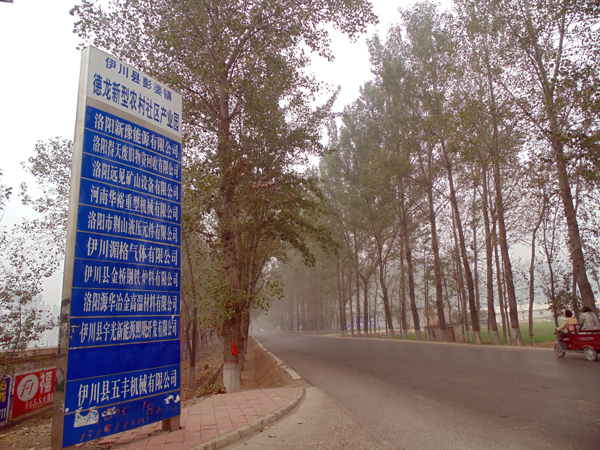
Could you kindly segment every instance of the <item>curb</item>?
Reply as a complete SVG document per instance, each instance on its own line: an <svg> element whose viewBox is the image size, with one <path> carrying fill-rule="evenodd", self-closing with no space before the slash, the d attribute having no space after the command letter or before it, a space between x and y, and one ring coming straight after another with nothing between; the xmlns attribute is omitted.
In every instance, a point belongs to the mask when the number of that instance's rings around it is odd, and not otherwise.
<svg viewBox="0 0 600 450"><path fill-rule="evenodd" d="M233 443L242 438L262 429L276 421L282 417L299 403L306 393L304 387L299 387L299 393L292 401L275 412L241 428L207 442L191 448L190 450L213 450L222 448Z"/></svg>
<svg viewBox="0 0 600 450"><path fill-rule="evenodd" d="M261 349L269 355L276 363L280 368L284 370L290 375L293 380L298 380L302 378L282 360L267 349L256 339L253 340L259 345Z"/></svg>

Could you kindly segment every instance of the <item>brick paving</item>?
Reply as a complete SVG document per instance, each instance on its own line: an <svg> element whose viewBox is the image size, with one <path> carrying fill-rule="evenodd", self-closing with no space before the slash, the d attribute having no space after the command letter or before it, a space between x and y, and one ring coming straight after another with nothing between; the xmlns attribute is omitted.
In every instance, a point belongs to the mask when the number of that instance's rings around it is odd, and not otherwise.
<svg viewBox="0 0 600 450"><path fill-rule="evenodd" d="M181 429L173 432L161 432L161 422L148 425L104 438L98 442L105 445L112 450L186 450L222 447L242 436L258 430L275 419L274 414L280 416L298 402L303 393L303 389L299 387L284 387L280 388L261 389L211 396L192 406L182 407L180 421Z"/></svg>

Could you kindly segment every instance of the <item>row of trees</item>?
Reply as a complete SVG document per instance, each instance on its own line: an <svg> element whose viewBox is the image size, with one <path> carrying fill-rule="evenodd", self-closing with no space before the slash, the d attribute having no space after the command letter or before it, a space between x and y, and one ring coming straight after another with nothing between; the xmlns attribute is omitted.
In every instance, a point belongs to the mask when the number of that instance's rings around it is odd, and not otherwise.
<svg viewBox="0 0 600 450"><path fill-rule="evenodd" d="M360 98L345 108L339 128L334 122L330 130L330 152L321 163L322 188L335 213L331 223L342 249L336 261L338 276L329 278L329 285L338 283L338 313L329 320L339 320L339 329L360 330L380 304L387 331L391 336L397 323L404 333L412 327L419 337L423 319L439 327L441 339L447 339L447 324L456 314L473 341L481 344L480 315L483 307L493 343L501 343L495 308L500 306L505 342L523 343L518 320L518 303L529 305L530 340L533 344L532 316L536 287L544 292L556 317L562 308L580 303L594 308L594 295L587 274L597 282L599 217L598 182L600 106L599 85L600 7L591 1L457 0L449 11L441 12L432 3L421 3L400 12L400 23L389 30L386 41L376 37L369 41L374 79L363 86ZM529 248L530 266L525 268L514 250ZM301 302L311 300L294 292ZM302 308L296 307L299 322Z"/></svg>

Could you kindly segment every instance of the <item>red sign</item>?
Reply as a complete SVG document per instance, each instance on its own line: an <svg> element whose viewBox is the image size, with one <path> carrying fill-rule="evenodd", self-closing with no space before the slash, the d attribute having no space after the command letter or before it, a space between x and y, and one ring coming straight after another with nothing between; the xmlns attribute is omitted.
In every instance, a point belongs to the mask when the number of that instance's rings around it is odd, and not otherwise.
<svg viewBox="0 0 600 450"><path fill-rule="evenodd" d="M12 419L35 412L45 407L53 405L55 392L54 389L56 374L56 368L48 368L32 372L15 375L14 393L12 411Z"/></svg>

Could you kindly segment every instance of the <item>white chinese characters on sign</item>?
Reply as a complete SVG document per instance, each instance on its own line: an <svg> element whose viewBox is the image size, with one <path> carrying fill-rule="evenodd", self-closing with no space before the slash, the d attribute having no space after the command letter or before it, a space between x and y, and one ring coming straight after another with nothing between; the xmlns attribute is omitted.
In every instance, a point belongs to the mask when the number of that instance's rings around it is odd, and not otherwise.
<svg viewBox="0 0 600 450"><path fill-rule="evenodd" d="M180 113L182 109L181 96L172 92L169 88L158 81L130 66L116 60L109 55L93 48L94 57L90 59L90 66L88 70L88 97L144 120L151 121L161 128L181 137L181 120Z"/></svg>
<svg viewBox="0 0 600 450"><path fill-rule="evenodd" d="M78 406L83 407L118 400L125 400L129 398L134 398L158 392L165 391L177 386L178 371L174 369L170 371L164 372L159 370L154 372L131 376L124 376L116 379L99 381L86 384L80 384L78 392Z"/></svg>

